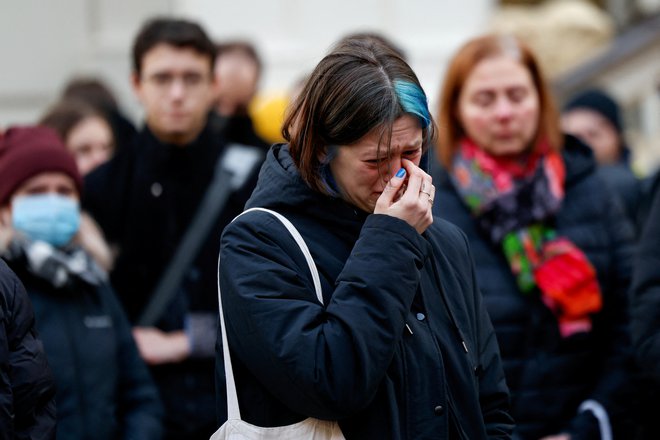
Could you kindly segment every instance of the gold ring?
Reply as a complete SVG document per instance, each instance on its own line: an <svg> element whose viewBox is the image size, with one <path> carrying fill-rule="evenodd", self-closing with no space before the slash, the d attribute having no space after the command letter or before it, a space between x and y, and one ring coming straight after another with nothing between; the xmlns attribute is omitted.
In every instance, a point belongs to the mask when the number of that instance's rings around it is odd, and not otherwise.
<svg viewBox="0 0 660 440"><path fill-rule="evenodd" d="M433 200L434 201L430 196L428 199L428 200L429 203L433 204Z"/></svg>
<svg viewBox="0 0 660 440"><path fill-rule="evenodd" d="M430 199L431 195L429 192L428 192L421 190L420 189L420 194L422 193L427 195Z"/></svg>

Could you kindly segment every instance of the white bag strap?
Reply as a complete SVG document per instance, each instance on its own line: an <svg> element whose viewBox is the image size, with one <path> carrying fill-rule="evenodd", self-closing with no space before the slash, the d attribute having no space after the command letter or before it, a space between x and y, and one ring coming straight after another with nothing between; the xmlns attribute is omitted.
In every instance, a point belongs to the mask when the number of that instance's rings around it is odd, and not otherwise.
<svg viewBox="0 0 660 440"><path fill-rule="evenodd" d="M218 293L219 309L223 349L223 356L226 378L227 398L228 420L241 420L236 387L229 350L225 323L224 319L219 279L220 257L218 260ZM274 211L264 208L256 207L248 209L232 220L232 221L244 214L253 211L263 211L271 214L277 218L287 229L293 237L303 253L307 262L313 281L317 298L322 305L323 301L320 279L317 268L309 250L302 236L292 223L284 216Z"/></svg>

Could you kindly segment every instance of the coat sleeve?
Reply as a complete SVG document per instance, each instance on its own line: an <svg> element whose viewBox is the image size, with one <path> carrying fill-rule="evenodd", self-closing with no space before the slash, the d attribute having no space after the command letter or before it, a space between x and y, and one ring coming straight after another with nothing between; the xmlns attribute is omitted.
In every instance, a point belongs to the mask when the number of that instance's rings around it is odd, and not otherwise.
<svg viewBox="0 0 660 440"><path fill-rule="evenodd" d="M660 190L656 190L647 222L643 231L635 261L635 266L630 297L631 303L631 331L637 357L643 368L654 376L657 383L660 383Z"/></svg>
<svg viewBox="0 0 660 440"><path fill-rule="evenodd" d="M56 420L55 403L55 387L44 350L35 328L35 322L32 307L25 289L16 276L5 267L0 267L0 275L8 277L8 283L2 283L2 286L9 286L9 291L5 292L7 325L6 330L10 369L9 376L13 396L14 436L9 438L24 439L47 439L55 437Z"/></svg>
<svg viewBox="0 0 660 440"><path fill-rule="evenodd" d="M323 419L342 419L367 406L373 398L391 360L404 328L406 314L410 307L419 283L420 270L430 250L428 242L405 222L385 215L372 215L367 218L360 235L335 283L330 301L324 307L317 301L308 268L295 265L291 255L300 252L293 239L279 221L263 213L251 213L245 215L225 229L221 244L219 276L224 314L232 357L238 357L274 396L296 413Z"/></svg>
<svg viewBox="0 0 660 440"><path fill-rule="evenodd" d="M143 360L140 356L133 338L130 325L112 290L107 286L104 300L107 304L112 317L118 343L118 358L119 380L117 398L118 419L121 427L121 438L127 440L147 440L160 438L162 431L162 409L156 387Z"/></svg>
<svg viewBox="0 0 660 440"><path fill-rule="evenodd" d="M474 297L477 331L478 354L479 358L475 373L478 379L479 387L479 398L485 427L489 439L511 439L515 424L510 413L509 392L504 373L498 344L495 332L478 287L475 268L467 237L461 232L464 241L469 262L472 291Z"/></svg>

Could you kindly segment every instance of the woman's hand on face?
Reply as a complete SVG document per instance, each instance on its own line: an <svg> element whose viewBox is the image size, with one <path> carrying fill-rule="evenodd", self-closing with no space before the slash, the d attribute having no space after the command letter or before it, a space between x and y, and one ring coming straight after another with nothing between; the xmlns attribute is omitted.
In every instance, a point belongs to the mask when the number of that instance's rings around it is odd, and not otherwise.
<svg viewBox="0 0 660 440"><path fill-rule="evenodd" d="M396 175L391 177L387 185L378 199L373 213L389 215L403 220L416 229L418 233L422 233L433 223L432 208L436 188L432 185L432 178L412 162L403 158L402 163L403 168L398 171Z"/></svg>

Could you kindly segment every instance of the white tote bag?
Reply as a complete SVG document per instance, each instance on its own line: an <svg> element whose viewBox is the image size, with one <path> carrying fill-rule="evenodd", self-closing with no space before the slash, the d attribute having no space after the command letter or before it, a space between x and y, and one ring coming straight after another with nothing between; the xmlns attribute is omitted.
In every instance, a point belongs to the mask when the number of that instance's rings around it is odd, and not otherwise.
<svg viewBox="0 0 660 440"><path fill-rule="evenodd" d="M310 417L300 422L291 425L276 427L260 427L247 423L241 419L236 388L230 356L223 313L220 287L218 278L218 298L223 347L223 354L226 378L228 420L211 436L210 440L284 440L345 440L337 422L321 420ZM317 297L322 305L323 299L318 272L314 261L304 240L293 224L285 217L274 211L263 208L252 208L242 212L259 211L268 212L280 220L292 235L306 258L313 280Z"/></svg>

